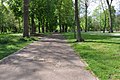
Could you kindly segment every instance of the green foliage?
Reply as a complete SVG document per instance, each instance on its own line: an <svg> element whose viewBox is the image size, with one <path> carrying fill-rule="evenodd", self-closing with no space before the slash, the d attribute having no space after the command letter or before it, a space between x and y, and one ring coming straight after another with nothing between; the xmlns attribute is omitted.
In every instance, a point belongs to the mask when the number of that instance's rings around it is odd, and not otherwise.
<svg viewBox="0 0 120 80"><path fill-rule="evenodd" d="M10 8L13 12L15 17L17 18L22 17L22 12L23 14L22 9L23 9L22 4L23 3L22 0L8 0L8 2L7 2Z"/></svg>
<svg viewBox="0 0 120 80"><path fill-rule="evenodd" d="M33 26L33 22L32 22L31 18L33 18L35 23L34 24L35 28L40 26L40 30L42 30L41 28L45 28L46 32L52 32L54 30L58 29L58 25L65 26L71 27L69 28L72 29L75 22L74 15L74 1L72 0L37 0L30 0L29 7L29 16L30 24L29 22L30 28L31 31L31 26ZM23 18L22 20L23 12L23 0L1 0L0 5L0 31L1 33L18 32L23 32L23 24L22 26ZM109 28L109 15L108 10L105 6L106 4L103 5L105 11L102 10L100 5L93 11L93 15L90 16L88 11L88 26L89 30L103 30L105 22L104 12L106 12L107 17L106 18L106 30L110 29ZM84 17L85 7L84 9L85 5L84 0L79 0L80 2L79 6L82 17L80 18L82 30L83 29L85 28L85 20L84 22L85 15ZM115 12L116 12L114 6L112 6L112 10L113 24L115 30L119 30L119 18L116 17ZM91 0L88 0L88 7L90 3L89 1Z"/></svg>
<svg viewBox="0 0 120 80"><path fill-rule="evenodd" d="M93 12L92 16L93 18L93 25L95 30L100 30L98 31L103 30L103 29L105 26L107 31L108 30L110 29L109 22L109 11L106 7L106 9L103 10L105 11L101 10L101 5L100 5L97 7L96 8ZM116 25L115 18L116 20L116 14L115 16L116 11L113 5L111 9L112 11L111 10L112 14L111 12L112 16L112 20L113 22L112 21L113 24L114 29ZM105 23L105 18L106 18L106 22ZM106 26L103 25L107 24L106 25ZM105 16L106 14L106 17Z"/></svg>
<svg viewBox="0 0 120 80"><path fill-rule="evenodd" d="M74 14L73 1L71 0L43 0L45 1L41 0L30 0L29 5L29 20L30 24L29 22L30 28L28 29L32 30L29 32L35 31L32 33L36 32L35 33L39 31L40 32L41 30L45 32L52 32L57 29L57 28L59 24L70 27L71 26L73 26L74 20ZM19 32L23 32L23 23L22 25L23 19L22 20L23 16L23 0L2 0L0 6L0 19L1 19L0 23L0 27L1 33L11 33L11 32L15 33ZM39 28L36 28L37 27Z"/></svg>
<svg viewBox="0 0 120 80"><path fill-rule="evenodd" d="M6 1L4 0L0 5L0 20L1 18L0 23L0 32L3 33L8 33L16 30L14 29L17 29L17 21L15 20L15 16L14 15L9 8Z"/></svg>
<svg viewBox="0 0 120 80"><path fill-rule="evenodd" d="M7 44L11 42L11 41L10 37L4 36L6 37L1 36L3 37L0 37L0 44L2 45L3 44Z"/></svg>
<svg viewBox="0 0 120 80"><path fill-rule="evenodd" d="M21 39L20 37L18 41L26 42L29 41L38 41L38 38L32 37L29 38L25 37L21 37Z"/></svg>
<svg viewBox="0 0 120 80"><path fill-rule="evenodd" d="M83 33L83 37L84 37L86 41L82 43L72 43L72 46L78 54L83 59L88 63L89 67L88 69L92 70L99 78L101 80L110 80L108 79L115 80L119 80L120 78L120 52L119 54L120 50L120 33L116 34L118 33L111 34L105 33L107 34L92 32L88 32L90 33ZM73 34L69 33L66 33L64 34L69 41L72 42L75 40Z"/></svg>
<svg viewBox="0 0 120 80"><path fill-rule="evenodd" d="M114 27L116 31L120 31L120 15L119 13L116 17Z"/></svg>

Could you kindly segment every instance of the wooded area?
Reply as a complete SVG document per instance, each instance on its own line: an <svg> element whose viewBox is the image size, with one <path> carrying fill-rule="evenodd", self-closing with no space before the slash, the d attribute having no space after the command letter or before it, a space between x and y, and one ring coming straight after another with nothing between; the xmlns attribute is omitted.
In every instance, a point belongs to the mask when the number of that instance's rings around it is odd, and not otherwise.
<svg viewBox="0 0 120 80"><path fill-rule="evenodd" d="M22 32L24 37L28 37L33 34L39 33L52 32L56 31L61 32L65 32L72 31L77 32L77 37L76 37L78 41L83 41L83 39L79 40L80 39L80 32L83 31L87 32L88 31L100 31L112 33L114 31L119 31L120 29L120 15L119 10L116 10L114 6L112 4L113 0L99 0L95 1L89 0L74 0L76 1L70 0L51 0L53 1L47 0L43 0L45 1L39 0L16 0L1 0L0 5L0 32L3 33L20 33ZM99 4L93 12L91 14L88 10L90 3L92 3L93 2L98 2ZM120 7L119 5L120 1L118 1L118 6L116 7ZM81 17L80 15L81 13ZM24 15L24 19L23 17Z"/></svg>

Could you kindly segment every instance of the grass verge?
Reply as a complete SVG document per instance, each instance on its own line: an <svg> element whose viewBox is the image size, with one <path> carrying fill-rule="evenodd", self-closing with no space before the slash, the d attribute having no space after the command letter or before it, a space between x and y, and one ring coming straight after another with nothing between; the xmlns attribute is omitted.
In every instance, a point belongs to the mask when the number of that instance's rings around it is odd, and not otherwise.
<svg viewBox="0 0 120 80"><path fill-rule="evenodd" d="M72 46L78 54L79 55L88 63L89 67L89 69L93 71L97 77L101 80L120 80L120 35L111 34L95 33L94 32L92 33L88 32L90 33L82 33L83 36L85 40L85 42L77 43L73 43L73 41L75 41L73 33L64 33L64 35L72 45Z"/></svg>
<svg viewBox="0 0 120 80"><path fill-rule="evenodd" d="M0 34L0 59L4 59L2 58L6 57L11 54L22 48L26 46L30 43L34 41L38 40L38 39L34 37L28 38L24 38L19 34Z"/></svg>

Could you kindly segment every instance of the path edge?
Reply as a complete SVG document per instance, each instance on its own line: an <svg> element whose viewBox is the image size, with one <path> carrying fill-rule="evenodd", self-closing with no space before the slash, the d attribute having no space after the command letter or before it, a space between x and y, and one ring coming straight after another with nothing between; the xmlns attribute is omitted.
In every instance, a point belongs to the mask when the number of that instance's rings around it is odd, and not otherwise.
<svg viewBox="0 0 120 80"><path fill-rule="evenodd" d="M7 56L0 60L0 63L6 59L18 53L22 50L26 48L28 48L26 47L33 43L37 42L38 41L34 41L32 42L29 44L28 44L24 47L23 47L15 52L14 52L11 54Z"/></svg>

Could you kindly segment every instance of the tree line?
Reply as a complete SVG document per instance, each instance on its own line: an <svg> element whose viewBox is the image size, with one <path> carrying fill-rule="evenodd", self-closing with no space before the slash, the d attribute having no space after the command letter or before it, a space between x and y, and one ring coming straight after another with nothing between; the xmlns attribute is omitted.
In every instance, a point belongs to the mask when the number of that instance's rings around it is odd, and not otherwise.
<svg viewBox="0 0 120 80"><path fill-rule="evenodd" d="M118 8L119 9L115 9L115 5L112 5L113 1L115 2L115 0L95 0L97 1L91 0L81 0L81 5L80 3L81 10L81 14L85 14L81 16L81 26L84 31L85 29L85 32L90 31L103 31L104 34L106 31L110 33L113 33L113 31L119 31L120 29L120 25L119 27L120 21L119 22L120 15L120 10L119 12L120 5L120 1L118 0L118 1L116 0L116 5ZM91 14L92 15L88 15L90 14L88 10L89 7L91 2L92 2L96 3L96 1L98 5Z"/></svg>
<svg viewBox="0 0 120 80"><path fill-rule="evenodd" d="M73 31L76 35L77 42L78 41L84 41L82 38L81 33L84 29L85 32L90 31L101 31L105 32L106 31L111 32L115 31L113 30L119 31L120 27L119 24L120 24L119 20L120 16L119 14L116 14L116 10L115 9L112 5L113 0L95 0L99 2L99 3L98 7L93 11L92 15L89 15L89 11L88 9L91 2L93 2L93 0L43 0L45 1L41 0L1 0L0 3L0 32L3 33L11 33L11 32L15 33L19 32L20 33L22 32L24 37L28 37L37 33L42 33L58 31L59 32L64 32ZM81 13L82 15L82 16L80 15Z"/></svg>

